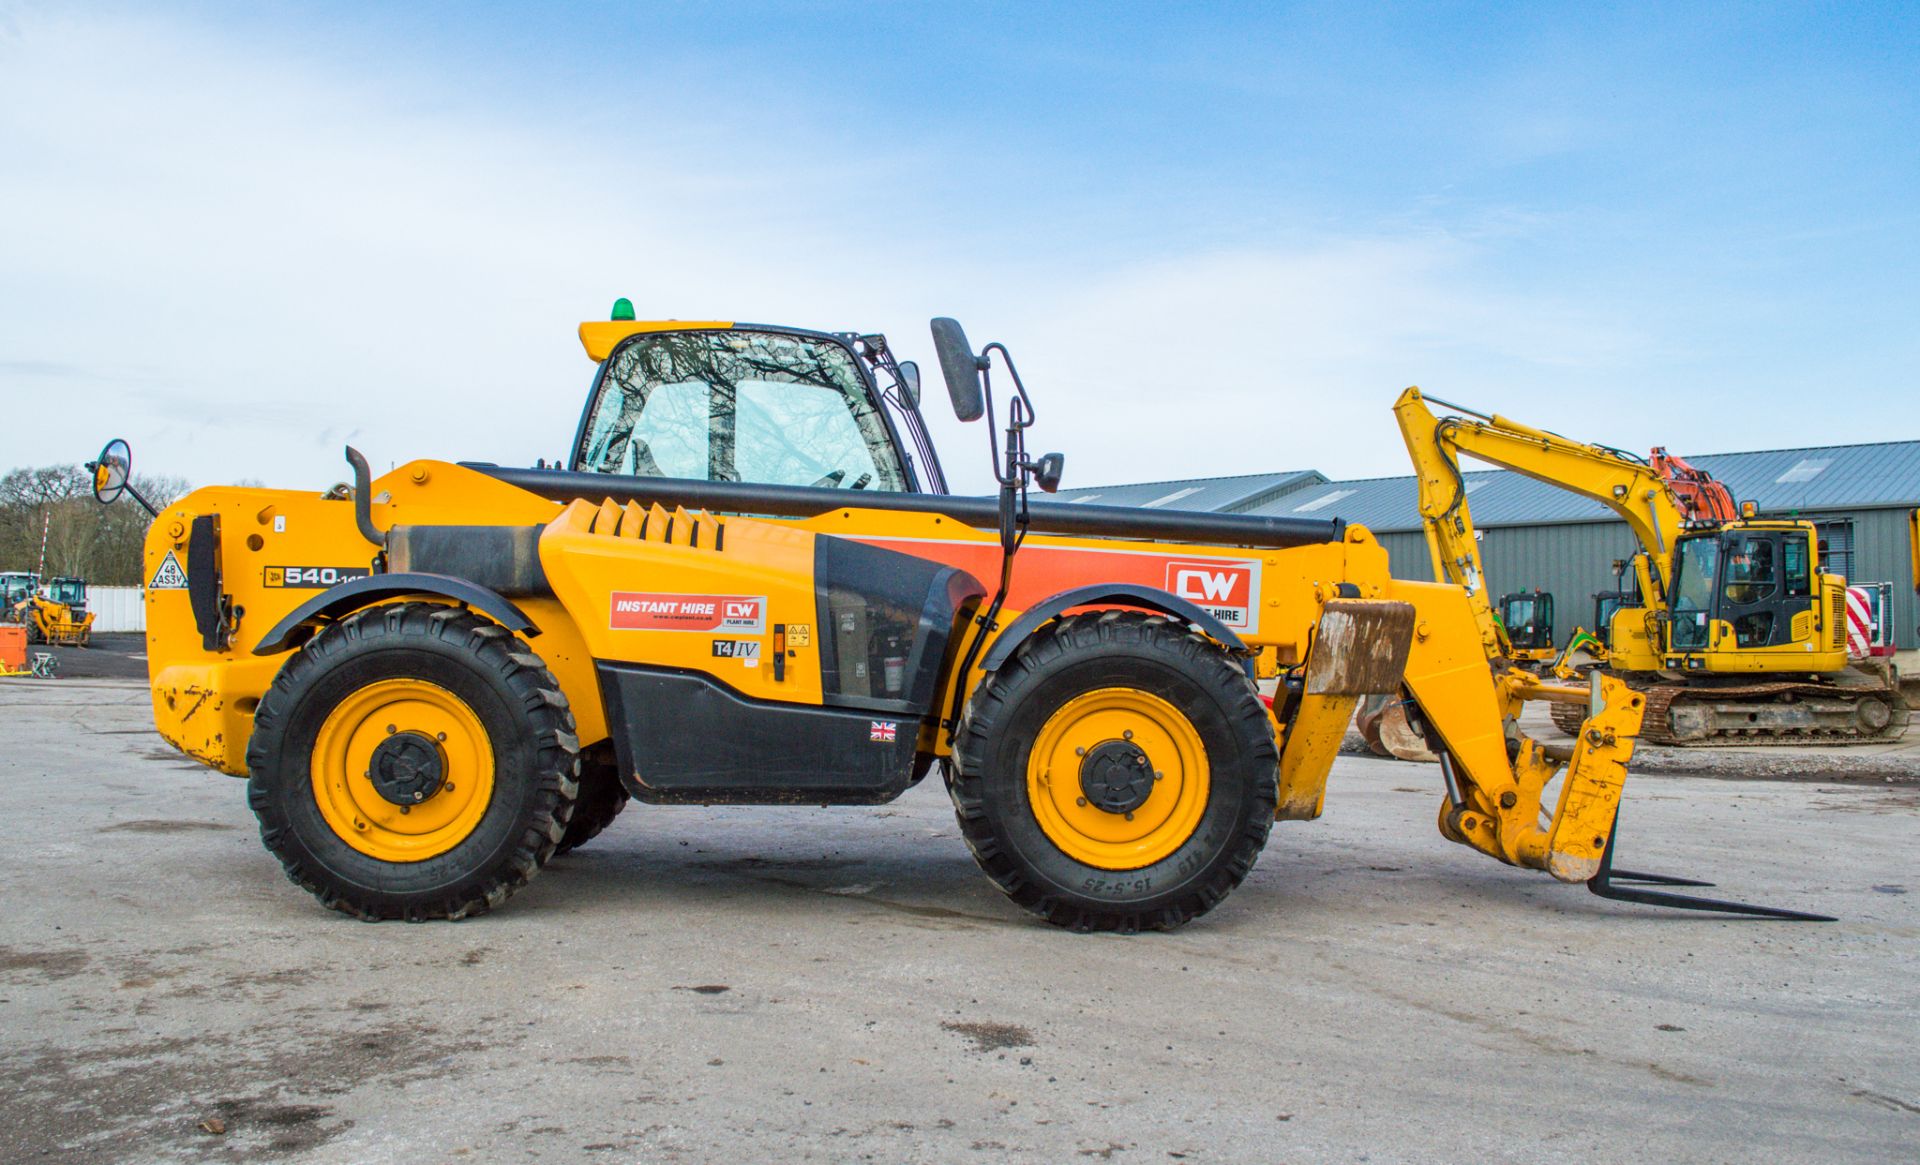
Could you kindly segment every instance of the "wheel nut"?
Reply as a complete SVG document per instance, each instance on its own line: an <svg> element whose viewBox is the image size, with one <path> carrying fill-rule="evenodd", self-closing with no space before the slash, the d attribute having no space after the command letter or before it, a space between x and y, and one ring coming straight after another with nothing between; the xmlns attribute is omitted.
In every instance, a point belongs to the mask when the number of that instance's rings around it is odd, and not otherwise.
<svg viewBox="0 0 1920 1165"><path fill-rule="evenodd" d="M1124 814L1125 820L1130 821L1134 820L1134 815L1131 811Z"/></svg>
<svg viewBox="0 0 1920 1165"><path fill-rule="evenodd" d="M388 724L386 727L386 733L391 735L396 733L396 726L392 724Z"/></svg>
<svg viewBox="0 0 1920 1165"><path fill-rule="evenodd" d="M1123 738L1127 740L1132 740L1134 735L1133 730L1123 730Z"/></svg>
<svg viewBox="0 0 1920 1165"><path fill-rule="evenodd" d="M1077 806L1081 807L1085 807L1088 803L1085 797L1077 797L1076 802Z"/></svg>
<svg viewBox="0 0 1920 1165"><path fill-rule="evenodd" d="M413 798L416 803L425 800L425 793L421 791L414 791Z"/></svg>
<svg viewBox="0 0 1920 1165"><path fill-rule="evenodd" d="M440 742L444 742L448 739L446 733L442 732L436 734L436 739Z"/></svg>
<svg viewBox="0 0 1920 1165"><path fill-rule="evenodd" d="M1084 756L1086 751L1083 746L1076 746L1075 751L1075 756Z"/></svg>

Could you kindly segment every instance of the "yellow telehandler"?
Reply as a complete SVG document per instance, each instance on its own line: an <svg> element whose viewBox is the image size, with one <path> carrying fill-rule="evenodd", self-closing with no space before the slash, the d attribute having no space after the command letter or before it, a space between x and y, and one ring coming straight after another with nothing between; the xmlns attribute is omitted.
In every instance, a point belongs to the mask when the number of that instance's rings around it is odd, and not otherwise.
<svg viewBox="0 0 1920 1165"><path fill-rule="evenodd" d="M87 585L84 579L63 576L50 579L17 603L14 609L15 621L25 625L29 642L63 646L88 647L95 615L87 610Z"/></svg>
<svg viewBox="0 0 1920 1165"><path fill-rule="evenodd" d="M626 803L876 805L940 769L971 853L1013 902L1076 931L1173 928L1216 906L1250 871L1274 821L1316 818L1348 718L1364 693L1403 691L1442 757L1441 834L1489 856L1618 898L1792 918L1796 913L1683 898L1610 866L1616 814L1645 698L1612 678L1562 687L1490 659L1463 588L1397 580L1370 532L1341 522L1177 513L1029 500L1058 486L1063 458L1026 452L1034 406L1004 345L975 352L954 320L933 320L934 345L959 419L988 417L997 497L950 497L919 411L918 368L896 360L885 337L734 323L635 321L626 303L579 331L598 372L564 468L411 461L376 479L352 449L353 486L328 492L222 487L200 489L156 513L146 550L148 651L158 731L191 758L248 781L249 801L289 877L329 907L363 919L459 918L500 905L557 851L587 841ZM1524 700L1562 701L1582 709L1582 735L1558 749L1525 738L1515 716ZM116 440L92 467L103 502L126 492L131 454ZM1265 650L1282 673L1270 708L1256 692L1253 659Z"/></svg>

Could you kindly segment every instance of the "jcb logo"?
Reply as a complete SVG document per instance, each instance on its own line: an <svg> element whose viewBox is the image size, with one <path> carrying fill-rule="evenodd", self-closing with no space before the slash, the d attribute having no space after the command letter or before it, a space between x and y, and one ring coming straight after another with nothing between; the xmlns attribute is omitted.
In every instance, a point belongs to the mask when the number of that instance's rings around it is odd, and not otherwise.
<svg viewBox="0 0 1920 1165"><path fill-rule="evenodd" d="M1172 561L1167 564L1166 589L1178 596L1200 606L1229 627L1245 629L1250 626L1250 609L1254 587L1254 568L1252 564L1214 561Z"/></svg>

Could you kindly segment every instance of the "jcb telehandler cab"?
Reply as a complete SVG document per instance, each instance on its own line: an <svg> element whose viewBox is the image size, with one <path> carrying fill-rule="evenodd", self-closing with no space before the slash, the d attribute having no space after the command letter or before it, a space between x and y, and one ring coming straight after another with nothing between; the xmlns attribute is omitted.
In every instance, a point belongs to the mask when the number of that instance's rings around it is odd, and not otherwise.
<svg viewBox="0 0 1920 1165"><path fill-rule="evenodd" d="M1401 692L1442 757L1441 834L1493 857L1618 897L1648 896L1610 881L1611 837L1643 698L1612 679L1558 687L1489 659L1461 587L1395 580L1374 537L1337 521L1190 514L1029 501L1029 484L1057 485L1062 459L1026 453L1034 409L1004 346L974 352L953 320L933 322L939 361L959 419L992 418L996 498L946 497L917 409L917 379L879 337L718 322L641 322L617 315L580 329L598 374L565 470L411 461L376 479L356 452L351 490L200 489L157 513L146 551L149 656L156 723L167 740L206 765L245 778L264 839L293 880L334 908L364 919L458 917L497 906L560 849L587 841L629 796L647 803L880 804L939 768L972 854L1008 897L1054 923L1078 929L1172 928L1212 908L1248 874L1275 820L1316 818L1345 727L1363 693ZM1523 700L1564 701L1584 709L1584 732L1564 750L1527 740L1515 721ZM95 464L103 501L124 490L131 458L118 441ZM1270 710L1256 693L1251 659L1265 649L1285 671Z"/></svg>
<svg viewBox="0 0 1920 1165"><path fill-rule="evenodd" d="M81 578L62 576L50 579L36 590L31 592L14 607L16 620L26 626L29 642L85 647L89 644L94 616L87 609L87 583Z"/></svg>

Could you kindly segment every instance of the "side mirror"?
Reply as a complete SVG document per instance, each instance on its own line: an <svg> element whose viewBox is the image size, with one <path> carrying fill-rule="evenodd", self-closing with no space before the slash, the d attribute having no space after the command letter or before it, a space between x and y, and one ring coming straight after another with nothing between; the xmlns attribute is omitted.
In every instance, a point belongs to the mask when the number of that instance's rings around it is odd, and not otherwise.
<svg viewBox="0 0 1920 1165"><path fill-rule="evenodd" d="M935 348L957 419L963 422L972 422L984 415L984 397L979 374L986 363L974 354L959 323L950 317L937 317L930 322Z"/></svg>
<svg viewBox="0 0 1920 1165"><path fill-rule="evenodd" d="M902 391L907 403L917 410L921 400L921 380L920 371L916 362L910 360L902 362L898 365Z"/></svg>
<svg viewBox="0 0 1920 1165"><path fill-rule="evenodd" d="M1064 453L1052 452L1042 456L1034 466L1034 480L1044 492L1051 493L1057 492L1061 482L1064 466Z"/></svg>
<svg viewBox="0 0 1920 1165"><path fill-rule="evenodd" d="M102 450L97 461L90 463L88 467L93 473L93 490L96 500L103 504L113 504L125 490L130 476L131 455L129 445L125 440L116 438L109 442Z"/></svg>

